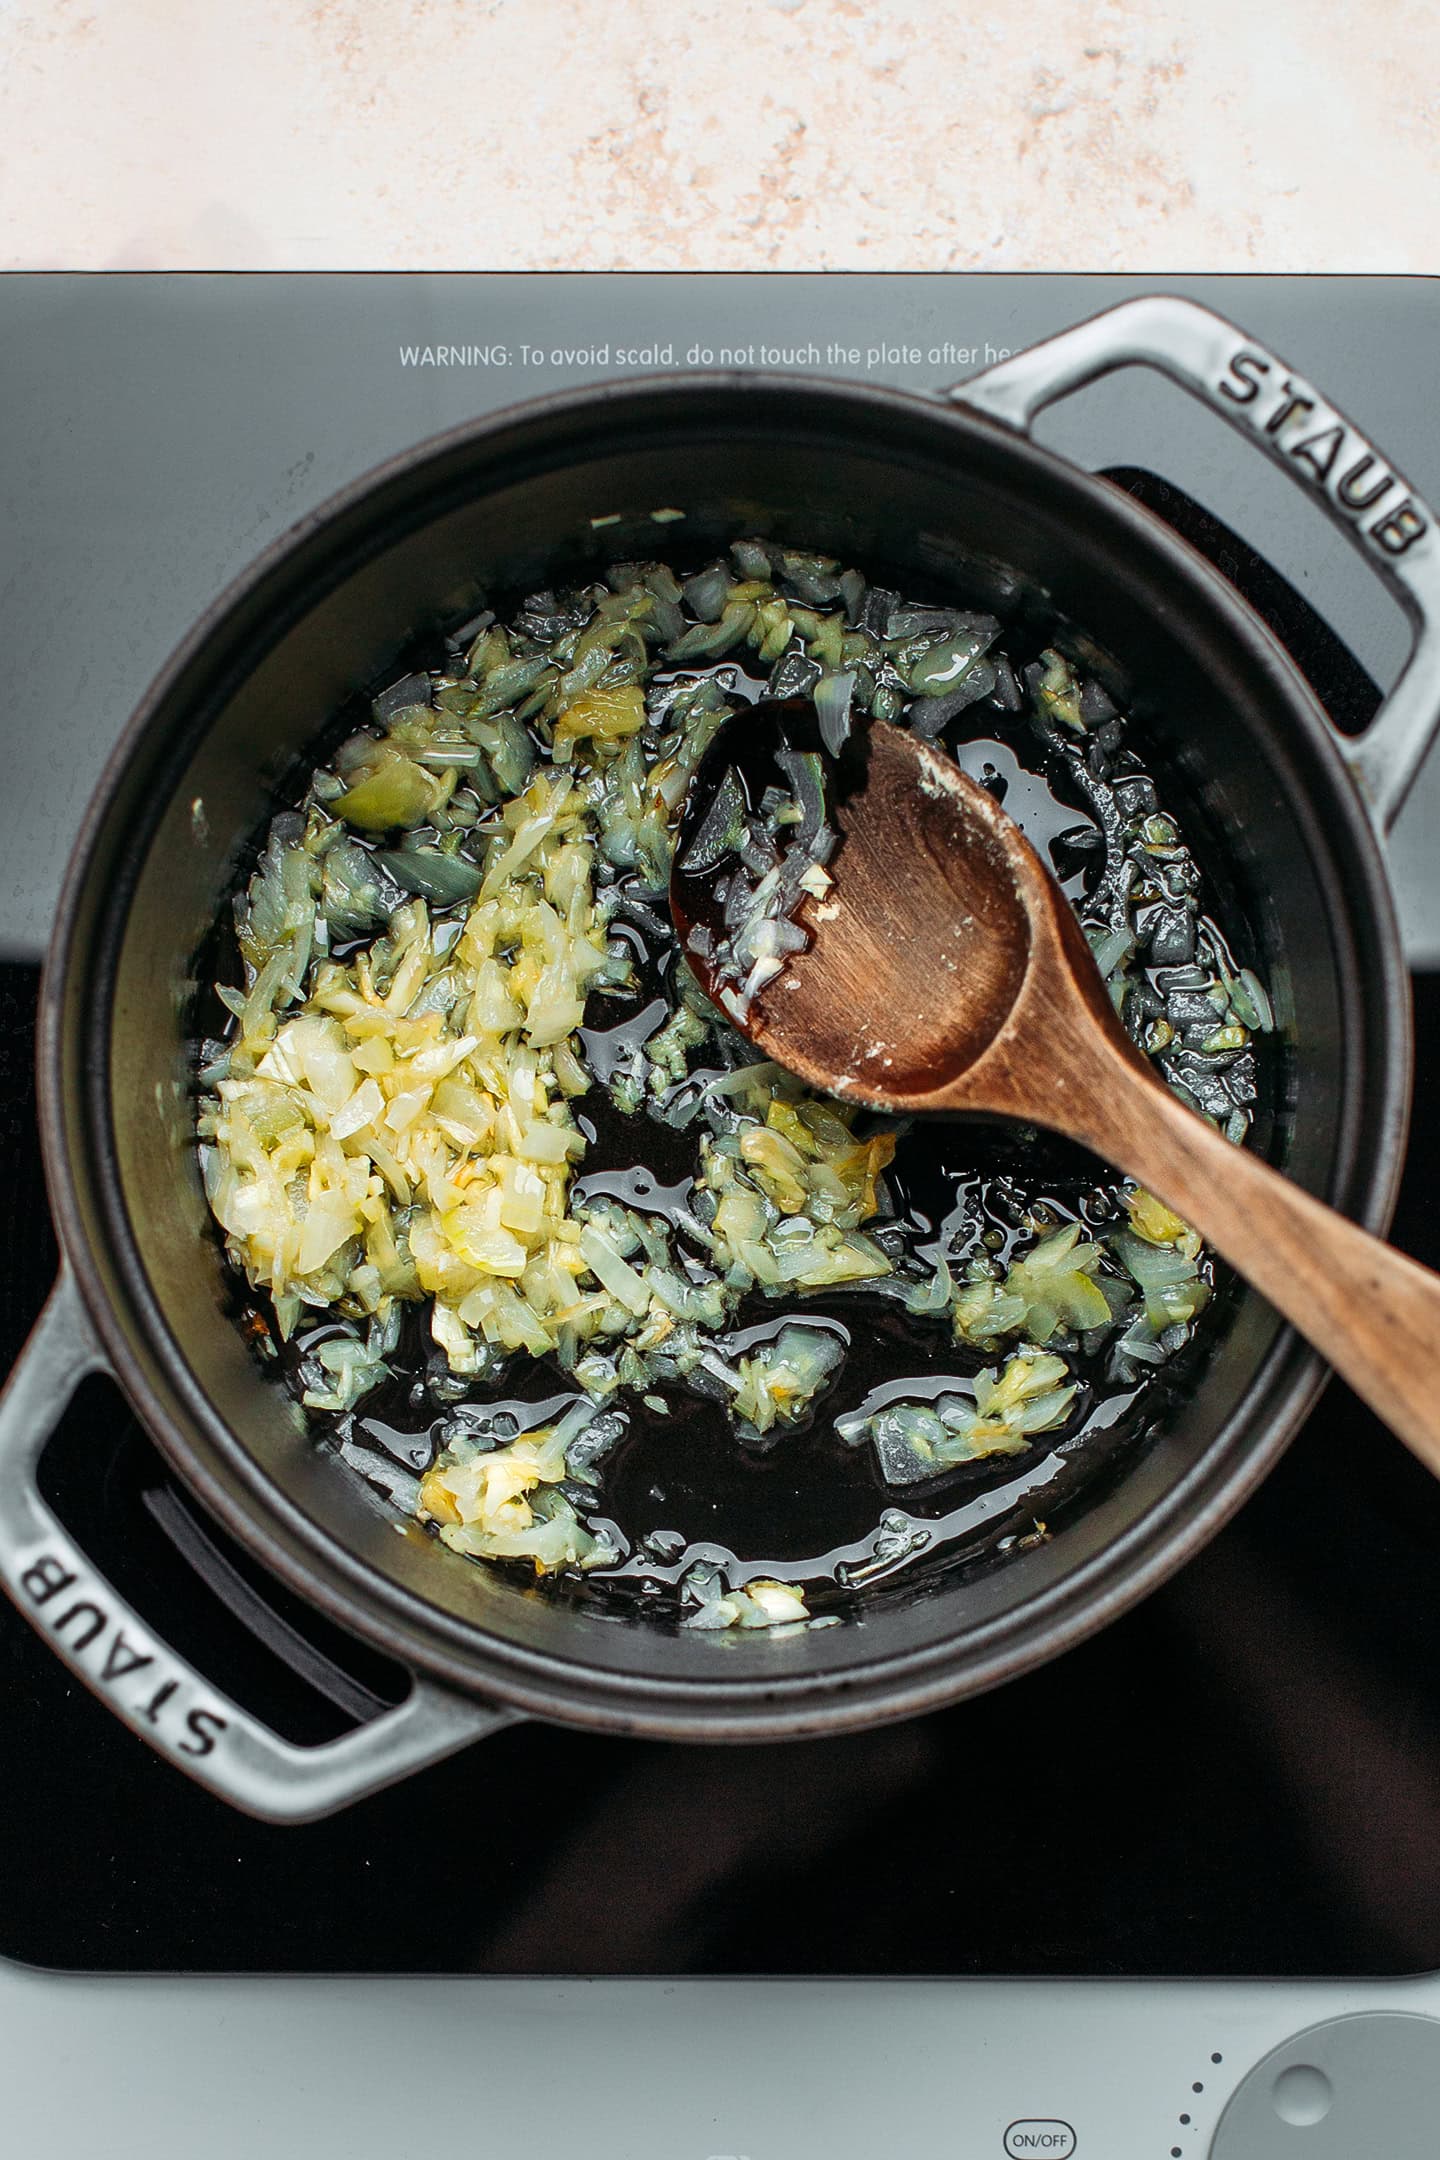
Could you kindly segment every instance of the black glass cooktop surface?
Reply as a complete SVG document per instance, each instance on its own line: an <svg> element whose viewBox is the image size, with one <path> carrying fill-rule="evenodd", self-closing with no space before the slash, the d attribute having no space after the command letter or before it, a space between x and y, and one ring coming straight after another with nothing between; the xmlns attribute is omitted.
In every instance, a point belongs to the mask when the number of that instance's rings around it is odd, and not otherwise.
<svg viewBox="0 0 1440 2160"><path fill-rule="evenodd" d="M832 1741L733 1750L628 1742L525 1724L326 1823L282 1831L250 1822L179 1778L78 1687L10 1606L0 1601L0 1953L43 1967L113 1971L224 1971L974 1975L1403 1973L1440 1967L1440 1488L1335 1382L1285 1460L1229 1528L1169 1585L1090 1643L993 1696L893 1728ZM298 1741L326 1739L403 1691L403 1677L271 1587L178 1489L111 1386L84 1387L44 1460L46 1494L121 1587L217 1681ZM0 968L0 1351L8 1365L41 1301L56 1262L39 1163L31 1072L37 971ZM1291 590L1171 488L1129 472L1115 476L1206 546L1273 620L1344 725L1373 709L1374 686ZM1425 1107L1440 1076L1440 975L1416 977L1419 1103L1395 1233L1402 1247L1440 1266L1440 1142Z"/></svg>

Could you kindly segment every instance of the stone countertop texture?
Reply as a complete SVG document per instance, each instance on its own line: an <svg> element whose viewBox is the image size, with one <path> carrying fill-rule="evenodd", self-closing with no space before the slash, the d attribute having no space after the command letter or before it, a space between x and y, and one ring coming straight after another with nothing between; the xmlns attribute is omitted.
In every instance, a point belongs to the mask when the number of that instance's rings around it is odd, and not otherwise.
<svg viewBox="0 0 1440 2160"><path fill-rule="evenodd" d="M643 0L255 0L243 10L211 0L0 0L0 267L1307 270L1429 271L1440 162L1440 12L1428 0L1096 0L908 0L882 8L841 0Z"/></svg>

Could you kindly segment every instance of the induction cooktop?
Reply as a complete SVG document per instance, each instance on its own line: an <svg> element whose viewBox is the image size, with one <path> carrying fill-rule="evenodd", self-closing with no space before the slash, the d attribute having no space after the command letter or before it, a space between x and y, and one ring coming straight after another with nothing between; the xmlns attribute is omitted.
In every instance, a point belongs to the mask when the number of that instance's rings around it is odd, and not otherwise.
<svg viewBox="0 0 1440 2160"><path fill-rule="evenodd" d="M519 1725L323 1823L283 1830L251 1822L179 1778L83 1691L7 1604L0 1603L0 1954L39 1974L332 1976L324 2027L353 2061L454 2075L426 2052L424 2019L463 2045L459 2005L518 2048L565 1975L693 1983L586 1999L631 2058L642 2097L624 2118L605 2115L587 2148L606 2155L868 2151L908 2091L944 2125L943 2065L963 2075L946 2130L925 2134L956 2154L1356 2152L1379 2093L1396 2154L1420 2152L1412 2095L1440 2091L1440 1488L1337 1382L1239 1517L1159 1593L1093 1640L991 1696L880 1733L745 1749L660 1745ZM617 308L678 347L837 330L835 371L938 384L1043 331L1160 281L1034 279L12 280L0 452L12 523L28 540L0 613L17 681L14 783L0 808L0 1353L8 1363L42 1302L56 1259L41 1179L31 1074L39 944L85 786L170 634L210 590L349 470L478 406L584 374ZM74 1536L177 1646L298 1742L316 1742L400 1698L406 1676L279 1589L173 1479L109 1382L82 1387L41 1472L46 1495ZM1209 553L1285 641L1326 705L1349 731L1364 725L1402 647L1362 571L1307 552L1282 493L1214 447L1203 414L1103 398L1063 440ZM1421 282L1170 280L1304 359L1306 367L1440 494L1440 445L1416 337L1440 330L1440 298ZM1423 1113L1440 1073L1440 790L1424 780L1401 833L1401 900L1415 983L1419 1115L1414 1121L1394 1237L1440 1267L1434 1121ZM770 2062L755 2005L789 2020L797 2061L830 2083L812 2115L764 2070L752 2106L712 2081L734 2034L743 2059ZM321 419L321 361L354 360L354 327L372 302L371 364L356 365L358 423L338 432ZM402 2043L341 1976L433 1975ZM286 455L238 518L213 484L267 428ZM681 2134L642 2070L662 2041L708 2110ZM405 361L402 349L446 342L542 356L530 363ZM163 408L203 469L155 474ZM817 1991L815 1980L951 1982L950 1990ZM1133 2110L1107 2097L1106 2054L1135 2062ZM368 2099L350 2148L369 2152L390 2102ZM78 345L46 386L44 326ZM291 2064L282 2033L262 2018L270 2060ZM269 373L244 372L270 328Z"/></svg>

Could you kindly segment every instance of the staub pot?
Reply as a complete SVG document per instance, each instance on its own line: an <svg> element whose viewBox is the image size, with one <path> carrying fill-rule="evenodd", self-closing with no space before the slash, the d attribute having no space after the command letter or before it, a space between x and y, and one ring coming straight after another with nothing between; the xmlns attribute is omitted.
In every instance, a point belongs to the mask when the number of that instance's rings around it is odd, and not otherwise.
<svg viewBox="0 0 1440 2160"><path fill-rule="evenodd" d="M1407 984L1381 842L1440 715L1440 548L1429 512L1391 464L1305 380L1235 327L1182 300L1152 297L1079 325L940 398L768 374L654 377L540 400L426 443L335 498L269 551L196 627L135 715L93 801L67 882L44 981L40 1072L45 1160L65 1268L0 1406L0 1574L12 1598L78 1676L171 1761L238 1806L275 1821L314 1819L525 1714L596 1730L715 1742L811 1736L913 1715L1005 1681L1071 1645L1146 1594L1217 1530L1276 1460L1323 1383L1323 1365L1253 1293L1233 1298L1195 1385L1119 1482L1057 1526L1052 1539L964 1579L885 1599L859 1623L737 1642L604 1616L529 1592L395 1527L367 1486L304 1439L224 1310L222 1265L197 1174L188 1065L196 956L279 779L339 702L381 672L421 624L463 620L483 588L558 581L658 547L653 507L680 508L687 557L754 530L966 591L980 559L1086 636L1146 714L1146 756L1223 872L1278 1005L1280 1076L1267 1146L1294 1179L1376 1232L1387 1227L1404 1137L1411 1061ZM415 1674L406 1702L326 1747L291 1746L179 1659L80 1553L38 1493L36 1466L55 1419L82 1375L112 1373L180 1479L275 1576ZM1342 741L1275 640L1216 573L1133 500L1034 444L1027 429L1039 408L1109 370L1135 362L1161 369L1209 404L1312 494L1406 607L1418 634L1407 671L1363 738Z"/></svg>

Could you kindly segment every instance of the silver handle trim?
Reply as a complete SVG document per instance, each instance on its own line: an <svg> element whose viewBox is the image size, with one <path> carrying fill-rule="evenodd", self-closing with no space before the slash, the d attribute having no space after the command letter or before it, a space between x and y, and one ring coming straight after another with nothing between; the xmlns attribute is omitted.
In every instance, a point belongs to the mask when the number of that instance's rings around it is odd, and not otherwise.
<svg viewBox="0 0 1440 2160"><path fill-rule="evenodd" d="M68 1269L63 1270L0 1398L0 1586L74 1674L130 1728L172 1764L221 1799L268 1823L297 1824L322 1819L516 1721L511 1710L470 1700L416 1676L406 1701L337 1740L314 1748L290 1743L205 1680L202 1674L158 1637L77 1548L40 1494L35 1476L44 1447L81 1380L110 1369Z"/></svg>
<svg viewBox="0 0 1440 2160"><path fill-rule="evenodd" d="M942 394L1027 435L1037 415L1048 406L1121 367L1141 365L1157 369L1206 404L1311 494L1386 584L1414 626L1414 643L1403 672L1368 729L1358 738L1339 737L1345 760L1381 832L1391 826L1440 726L1440 546L1435 515L1394 464L1320 391L1276 354L1217 313L1185 298L1160 294L1128 301L1007 359Z"/></svg>

